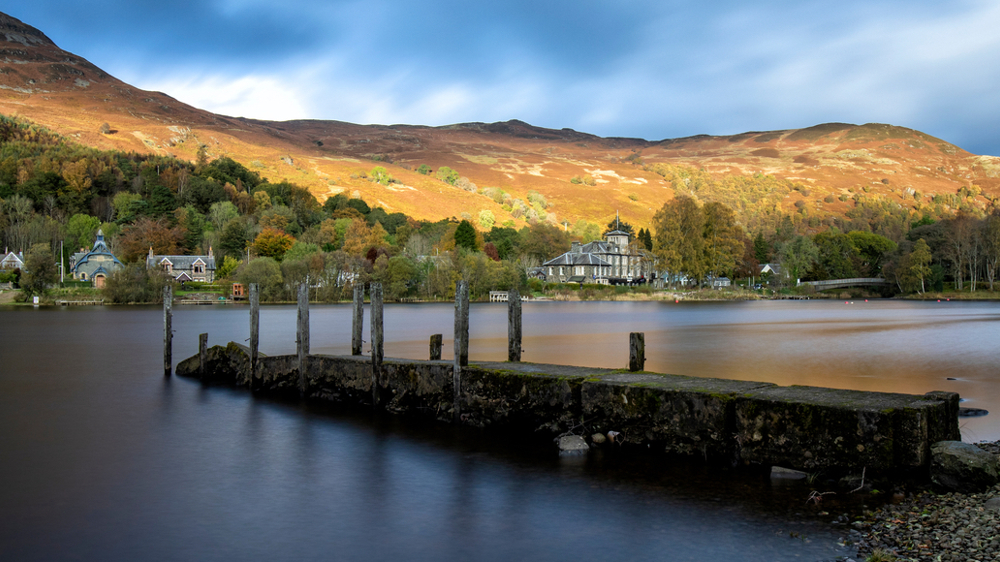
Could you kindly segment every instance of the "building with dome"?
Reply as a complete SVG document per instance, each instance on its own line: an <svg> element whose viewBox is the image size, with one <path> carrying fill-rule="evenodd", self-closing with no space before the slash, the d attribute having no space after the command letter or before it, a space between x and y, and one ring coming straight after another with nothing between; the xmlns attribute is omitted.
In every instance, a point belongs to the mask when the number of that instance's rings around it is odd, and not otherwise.
<svg viewBox="0 0 1000 562"><path fill-rule="evenodd" d="M111 251L104 239L103 232L99 230L93 248L88 251L75 252L70 258L70 269L73 279L83 281L91 281L94 287L102 288L107 277L125 266Z"/></svg>

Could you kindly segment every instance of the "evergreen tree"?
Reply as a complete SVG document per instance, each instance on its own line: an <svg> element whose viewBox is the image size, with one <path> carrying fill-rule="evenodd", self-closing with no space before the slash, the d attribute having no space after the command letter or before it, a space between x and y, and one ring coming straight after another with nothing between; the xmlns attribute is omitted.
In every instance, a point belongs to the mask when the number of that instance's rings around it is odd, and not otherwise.
<svg viewBox="0 0 1000 562"><path fill-rule="evenodd" d="M474 228L468 220L462 220L455 232L455 243L457 247L461 247L470 250L476 250L476 233Z"/></svg>
<svg viewBox="0 0 1000 562"><path fill-rule="evenodd" d="M768 263L770 256L770 247L768 243L764 238L763 233L758 233L753 242L753 250L755 259L761 264Z"/></svg>

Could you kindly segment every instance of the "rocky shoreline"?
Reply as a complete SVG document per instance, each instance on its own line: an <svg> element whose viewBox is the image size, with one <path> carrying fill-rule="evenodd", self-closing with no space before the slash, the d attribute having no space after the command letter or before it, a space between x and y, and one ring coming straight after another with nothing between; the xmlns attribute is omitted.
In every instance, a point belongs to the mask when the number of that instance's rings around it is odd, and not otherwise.
<svg viewBox="0 0 1000 562"><path fill-rule="evenodd" d="M844 560L873 561L1000 561L1000 483L981 493L937 493L932 490L923 490L908 494L897 503L889 504L850 524L851 528L844 542L857 548L857 558ZM1000 442L978 443L978 447L994 455L1000 454Z"/></svg>

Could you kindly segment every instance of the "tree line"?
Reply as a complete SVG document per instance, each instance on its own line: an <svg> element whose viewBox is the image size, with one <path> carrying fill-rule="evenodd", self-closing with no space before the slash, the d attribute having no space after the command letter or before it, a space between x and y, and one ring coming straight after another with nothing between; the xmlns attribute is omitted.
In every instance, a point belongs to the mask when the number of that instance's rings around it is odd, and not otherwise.
<svg viewBox="0 0 1000 562"><path fill-rule="evenodd" d="M367 204L364 200L338 193L321 204L307 189L288 182L273 183L227 156L210 161L203 146L194 162L159 156L89 149L27 122L0 116L0 235L6 247L31 253L36 261L58 262L60 241L66 246L61 258L67 268L70 255L92 244L99 229L113 251L128 267L108 280L108 290L122 302L154 300L164 281L144 267L146 254L208 254L210 247L218 262L217 279L261 283L265 300L293 300L295 286L308 278L318 299L333 300L347 298L353 283L383 282L387 299L451 297L456 279L467 278L474 297L527 284L527 272L551 256L569 250L569 231L541 221L516 229L511 221L479 229L469 220L420 221ZM373 168L369 181L391 181L382 167ZM594 228L582 220L580 227L589 232Z"/></svg>

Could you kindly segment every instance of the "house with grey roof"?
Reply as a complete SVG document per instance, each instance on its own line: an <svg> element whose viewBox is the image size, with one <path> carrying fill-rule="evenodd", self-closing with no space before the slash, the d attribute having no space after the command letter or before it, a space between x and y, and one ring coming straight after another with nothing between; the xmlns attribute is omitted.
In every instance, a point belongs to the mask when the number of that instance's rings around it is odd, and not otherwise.
<svg viewBox="0 0 1000 562"><path fill-rule="evenodd" d="M112 252L105 242L102 230L98 230L97 237L94 245L90 250L74 253L70 258L70 270L74 280L91 281L94 287L100 288L104 286L105 281L108 276L124 267L122 263Z"/></svg>
<svg viewBox="0 0 1000 562"><path fill-rule="evenodd" d="M619 230L612 230L606 234L604 241L595 241L585 244L573 242L570 251L542 264L541 268L547 280L557 282L597 283L602 284L625 284L642 283L652 277L651 260L646 251L633 247L630 233Z"/></svg>
<svg viewBox="0 0 1000 562"><path fill-rule="evenodd" d="M207 255L154 255L151 247L146 260L146 269L161 268L178 282L190 281L211 283L215 281L216 263L211 247Z"/></svg>

